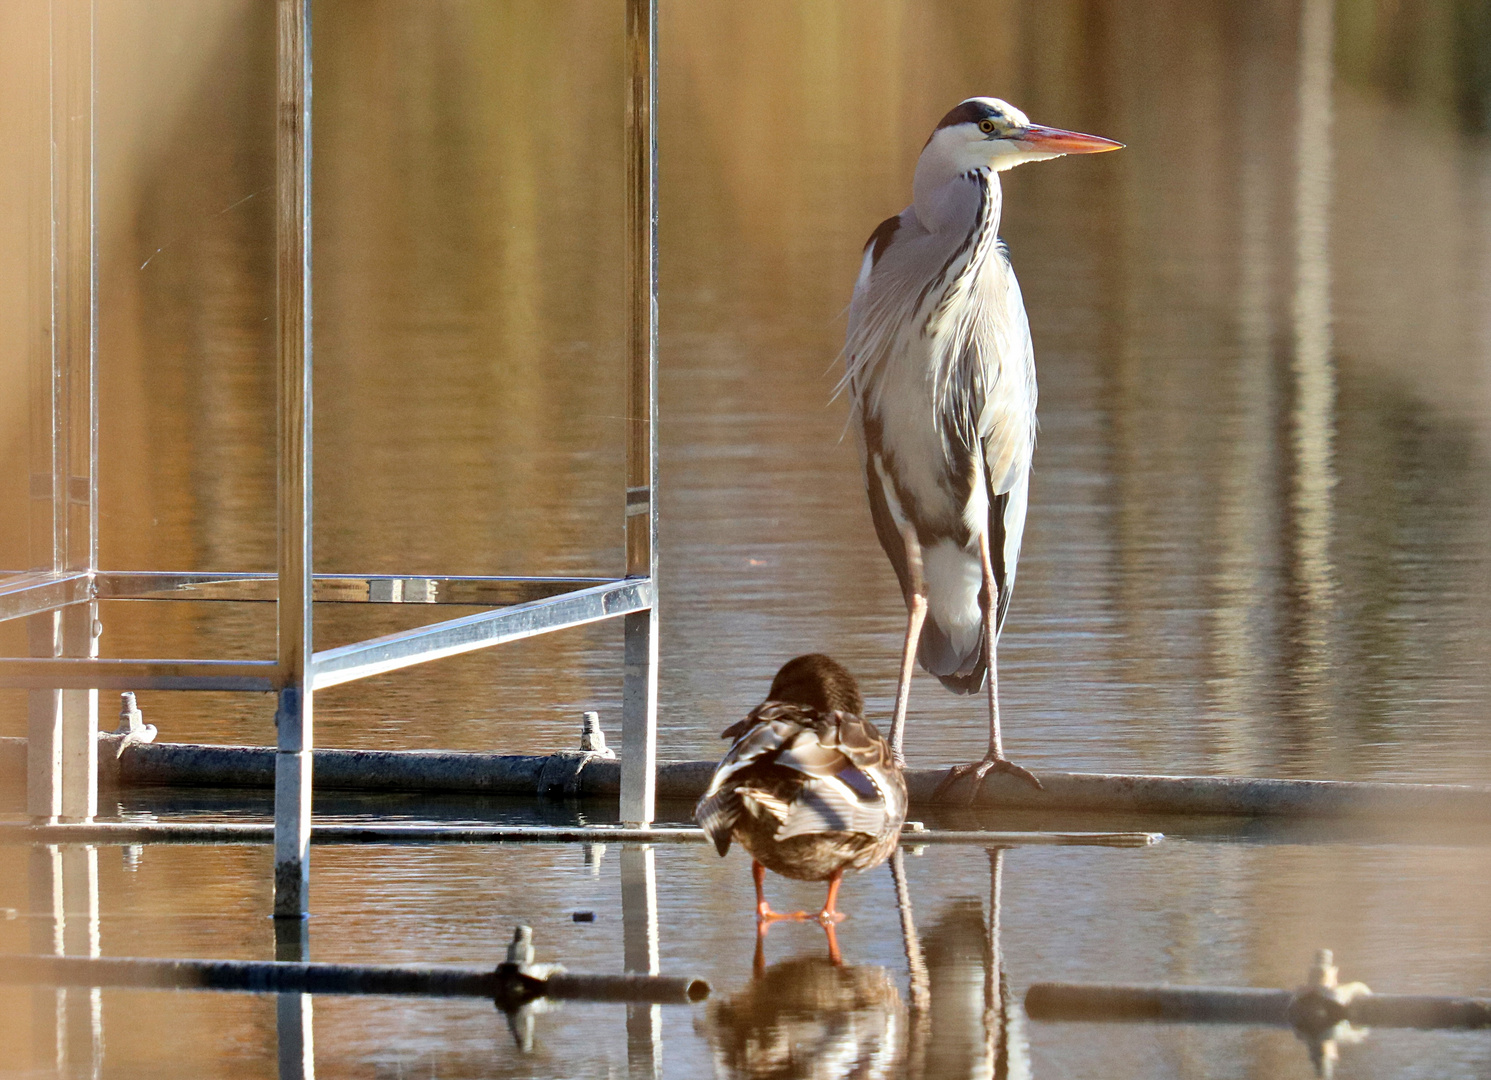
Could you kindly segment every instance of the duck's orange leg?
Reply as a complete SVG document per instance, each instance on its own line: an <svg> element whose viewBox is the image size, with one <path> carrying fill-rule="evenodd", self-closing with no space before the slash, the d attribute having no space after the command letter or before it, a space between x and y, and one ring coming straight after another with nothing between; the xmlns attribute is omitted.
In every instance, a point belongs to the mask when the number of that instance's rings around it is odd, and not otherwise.
<svg viewBox="0 0 1491 1080"><path fill-rule="evenodd" d="M809 913L802 911L791 913L780 913L772 911L765 897L764 889L765 867L758 861L753 859L752 870L757 900L756 909L758 925L766 926L773 922L786 920L795 921L803 921L813 918Z"/></svg>
<svg viewBox="0 0 1491 1080"><path fill-rule="evenodd" d="M827 893L824 905L821 911L817 914L816 919L826 927L830 927L834 924L843 920L847 916L836 911L836 899L842 879L842 870L834 872L829 879Z"/></svg>
<svg viewBox="0 0 1491 1080"><path fill-rule="evenodd" d="M826 922L822 924L827 938L830 962L835 966L842 966L843 962L838 942L837 942L835 926L832 922Z"/></svg>

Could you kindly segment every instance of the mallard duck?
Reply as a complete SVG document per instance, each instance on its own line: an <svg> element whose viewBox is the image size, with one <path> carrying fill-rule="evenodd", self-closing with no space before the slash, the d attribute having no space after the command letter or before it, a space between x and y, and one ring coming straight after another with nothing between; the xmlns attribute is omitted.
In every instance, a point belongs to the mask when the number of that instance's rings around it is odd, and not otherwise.
<svg viewBox="0 0 1491 1080"><path fill-rule="evenodd" d="M842 875L847 869L864 870L882 863L895 848L908 805L903 772L877 728L863 718L864 701L851 673L827 655L813 654L793 658L778 671L765 701L721 736L732 741L694 815L723 857L736 840L752 855L759 921L815 918L827 927L843 918L835 906ZM805 912L782 914L771 911L764 894L765 868L792 879L828 882L825 904L815 917Z"/></svg>

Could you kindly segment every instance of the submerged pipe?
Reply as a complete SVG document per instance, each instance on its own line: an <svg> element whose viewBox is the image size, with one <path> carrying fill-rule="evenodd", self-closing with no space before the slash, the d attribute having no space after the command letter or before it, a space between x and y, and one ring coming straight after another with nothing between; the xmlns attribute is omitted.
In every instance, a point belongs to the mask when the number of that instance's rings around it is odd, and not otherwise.
<svg viewBox="0 0 1491 1080"><path fill-rule="evenodd" d="M1041 770L1042 791L1011 777L995 773L986 779L973 803L975 808L1146 814L1227 815L1297 819L1371 819L1392 821L1477 822L1491 821L1491 788L1465 785L1286 780L1253 778L1078 773ZM584 798L616 798L620 788L620 762L596 754L514 755L431 751L315 750L314 763L317 791L356 790L526 796L549 793ZM156 742L126 746L119 755L100 754L100 782L122 787L201 786L220 788L272 788L275 753L273 747L213 746ZM659 763L656 796L661 800L696 800L706 788L716 765L712 760ZM911 806L922 809L935 805L933 793L947 773L940 769L910 769L906 774ZM25 739L0 739L0 773L24 776ZM967 790L959 783L943 801L966 806Z"/></svg>
<svg viewBox="0 0 1491 1080"><path fill-rule="evenodd" d="M312 824L312 844L405 843L645 843L706 844L710 841L702 829L677 827L641 828L610 826L522 826L438 824L422 825L393 823L365 825ZM155 821L26 824L0 822L0 843L221 843L272 844L275 830L271 823ZM1047 832L906 830L901 840L912 848L929 843L980 846L1075 846L1144 847L1161 841L1163 834L1144 832Z"/></svg>
<svg viewBox="0 0 1491 1080"><path fill-rule="evenodd" d="M656 1004L690 1004L707 998L710 986L703 979L639 974L607 975L556 973L537 979L510 962L491 969L403 965L386 966L257 961L69 957L27 955L0 955L0 983L319 994L359 994L481 997L512 1004L543 997L582 1001L617 1001Z"/></svg>
<svg viewBox="0 0 1491 1080"><path fill-rule="evenodd" d="M1346 1002L1335 1002L1308 989L1297 991L1273 989L1038 983L1030 987L1024 1004L1030 1019L1050 1021L1216 1023L1311 1027L1303 1018L1314 1017L1320 1004L1329 1005L1328 1023L1343 1021L1366 1027L1473 1030L1491 1028L1491 1000L1465 997L1364 993Z"/></svg>

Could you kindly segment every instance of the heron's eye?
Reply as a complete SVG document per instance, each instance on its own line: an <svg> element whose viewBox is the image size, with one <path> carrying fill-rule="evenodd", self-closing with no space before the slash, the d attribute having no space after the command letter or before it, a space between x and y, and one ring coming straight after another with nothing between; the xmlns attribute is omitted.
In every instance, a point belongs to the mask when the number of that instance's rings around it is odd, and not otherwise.
<svg viewBox="0 0 1491 1080"><path fill-rule="evenodd" d="M994 132L996 128L995 122L992 119L986 118L979 122L978 128L985 134L990 134Z"/></svg>

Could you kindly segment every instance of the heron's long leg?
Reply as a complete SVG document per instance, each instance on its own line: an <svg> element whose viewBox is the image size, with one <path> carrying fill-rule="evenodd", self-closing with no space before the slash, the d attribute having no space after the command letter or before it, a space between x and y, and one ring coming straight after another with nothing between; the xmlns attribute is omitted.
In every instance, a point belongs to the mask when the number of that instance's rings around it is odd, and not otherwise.
<svg viewBox="0 0 1491 1080"><path fill-rule="evenodd" d="M997 760L1004 760L999 715L997 651L998 632L999 588L993 572L988 535L985 531L980 538L980 548L983 576L983 594L986 599L983 615L983 624L985 636L985 653L987 660L987 689L989 716L989 740L988 755Z"/></svg>
<svg viewBox="0 0 1491 1080"><path fill-rule="evenodd" d="M927 611L921 547L914 528L908 524L901 527L909 580L908 619L894 710L888 738L894 757L898 764L904 765L903 743L905 718L919 639Z"/></svg>
<svg viewBox="0 0 1491 1080"><path fill-rule="evenodd" d="M1008 772L1028 782L1038 789L1044 787L1032 772L1009 761L1003 754L999 715L997 677L997 653L999 590L993 572L987 532L980 537L981 560L983 565L984 601L983 619L987 665L989 720L989 744L984 760L968 765L953 766L934 793L934 799L941 798L959 778L971 773L975 779L968 798L970 806L976 797L984 777L991 771Z"/></svg>

